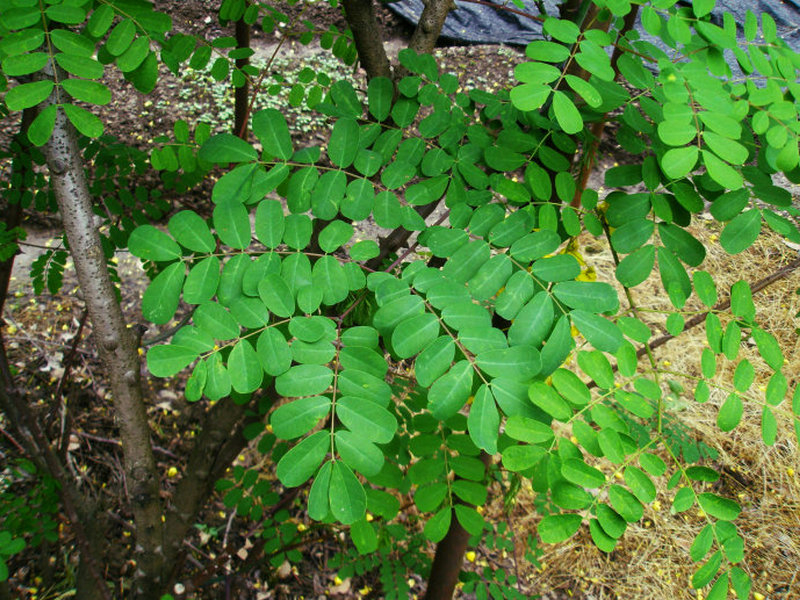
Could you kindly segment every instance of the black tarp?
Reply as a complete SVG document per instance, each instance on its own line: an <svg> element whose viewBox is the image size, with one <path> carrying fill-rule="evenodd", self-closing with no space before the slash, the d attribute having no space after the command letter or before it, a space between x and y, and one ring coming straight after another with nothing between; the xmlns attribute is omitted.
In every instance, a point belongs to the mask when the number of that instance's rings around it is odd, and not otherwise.
<svg viewBox="0 0 800 600"><path fill-rule="evenodd" d="M441 36L453 42L524 45L535 39L541 39L541 23L519 13L524 12L539 16L539 8L535 2L524 0L524 8L520 9L511 1L497 2L498 8L470 2L455 0L457 8L449 14L442 31ZM776 21L778 34L794 50L800 52L800 0L762 0L752 1L718 0L711 17L721 19L723 13L731 13L740 27L740 35L744 40L741 27L745 20L746 11L750 10L757 15L768 13ZM386 5L393 11L412 24L416 24L423 8L422 0L403 0ZM558 1L546 0L543 4L548 14L558 16ZM642 38L653 41L647 33L639 29Z"/></svg>

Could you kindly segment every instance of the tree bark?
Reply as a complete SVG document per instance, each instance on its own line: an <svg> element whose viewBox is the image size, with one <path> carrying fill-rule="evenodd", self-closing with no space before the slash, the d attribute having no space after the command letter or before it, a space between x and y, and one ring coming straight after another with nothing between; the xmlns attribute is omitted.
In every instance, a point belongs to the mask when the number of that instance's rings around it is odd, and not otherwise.
<svg viewBox="0 0 800 600"><path fill-rule="evenodd" d="M345 17L352 32L361 65L367 73L368 80L380 76L390 78L392 74L390 63L385 51L380 27L375 16L373 0L343 0Z"/></svg>
<svg viewBox="0 0 800 600"><path fill-rule="evenodd" d="M54 131L44 148L53 188L74 262L79 283L88 309L98 353L108 376L123 449L127 488L136 526L136 554L137 566L131 598L158 598L161 591L161 567L163 559L162 534L162 513L159 495L159 480L152 451L149 427L141 387L137 338L127 327L109 276L99 234L95 226L90 195L74 128L62 110L58 110ZM43 106L59 103L59 86ZM56 77L51 66L49 75Z"/></svg>
<svg viewBox="0 0 800 600"><path fill-rule="evenodd" d="M451 600L459 577L470 535L460 524L453 507L450 526L446 535L437 545L426 589L425 600ZM490 465L491 457L485 452L481 452L480 458L486 468Z"/></svg>
<svg viewBox="0 0 800 600"><path fill-rule="evenodd" d="M244 85L234 88L234 119L233 134L245 140L247 139L247 124L249 108L249 92L248 77L244 74ZM237 48L250 48L250 26L242 19L236 20L235 29L236 44ZM249 58L240 58L235 61L236 68L241 70L249 64Z"/></svg>
<svg viewBox="0 0 800 600"><path fill-rule="evenodd" d="M414 50L419 54L424 54L431 53L435 47L437 41L447 16L451 10L456 8L455 4L453 0L427 0L424 4L424 8L420 16L418 24L409 43L408 47Z"/></svg>

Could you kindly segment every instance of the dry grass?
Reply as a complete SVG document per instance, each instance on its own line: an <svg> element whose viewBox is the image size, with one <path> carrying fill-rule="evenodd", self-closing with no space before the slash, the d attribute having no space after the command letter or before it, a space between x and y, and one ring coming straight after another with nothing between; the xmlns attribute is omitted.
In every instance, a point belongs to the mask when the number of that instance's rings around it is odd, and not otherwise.
<svg viewBox="0 0 800 600"><path fill-rule="evenodd" d="M762 443L760 425L764 391L772 371L758 356L755 345L743 340L736 362L720 357L710 400L702 405L693 400L694 379L700 375L700 355L707 343L705 329L701 324L654 351L657 366L664 376L679 381L686 391L671 406L671 412L691 429L695 438L720 452L712 466L723 474L716 484L705 484L711 491L737 499L744 509L735 523L745 540L745 560L741 565L753 578L753 590L770 600L800 599L800 449L792 427L791 398L787 397L776 412L779 424L777 441L771 448ZM666 489L666 476L656 481L659 491L658 501L645 509L645 519L629 527L614 552L607 556L594 546L585 527L579 535L562 544L544 547L543 569L529 568L525 576L530 589L549 598L625 599L648 600L703 598L703 594L691 589L689 582L696 567L688 553L695 535L709 521L697 507L675 516L669 510L674 492ZM797 251L787 247L778 235L763 234L752 248L731 258L716 242L719 232L702 220L690 230L710 249L702 268L713 274L721 300L726 298L731 285L741 278L753 284L797 258ZM794 272L754 296L758 322L778 339L786 358L783 371L794 390L800 371L800 341L794 329L800 325L794 317L800 310L800 273ZM739 426L730 433L721 433L716 424L717 412L726 395L738 360L746 356L756 368L756 379L745 399L745 414ZM672 308L656 275L634 290L634 301L647 312L641 314L651 325L653 339L664 333L663 321ZM614 262L605 242L586 238L587 261L597 269L600 281L613 281ZM539 519L534 513L531 494L522 493L517 504L515 521L521 534L532 530ZM684 311L703 311L703 306L692 296ZM720 314L724 325L730 318Z"/></svg>

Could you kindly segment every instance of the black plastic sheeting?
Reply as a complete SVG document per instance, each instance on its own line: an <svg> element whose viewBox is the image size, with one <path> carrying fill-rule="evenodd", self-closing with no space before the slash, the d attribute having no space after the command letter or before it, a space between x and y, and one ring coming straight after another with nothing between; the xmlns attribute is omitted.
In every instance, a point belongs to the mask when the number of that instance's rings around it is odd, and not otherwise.
<svg viewBox="0 0 800 600"><path fill-rule="evenodd" d="M540 14L537 3L528 0L524 0L524 8L520 9L509 0L502 2L493 2L497 8L475 3L455 0L457 9L449 14L442 30L441 36L453 42L522 45L526 45L531 41L542 38L541 23L516 12L520 11L536 15ZM773 17L777 25L777 33L794 51L800 51L800 0L757 0L753 1L717 0L711 19L722 19L722 13L732 13L739 26L740 37L744 39L741 27L745 20L746 11L750 10L756 14L767 13ZM417 23L423 8L422 0L403 0L386 4L390 9L413 25ZM558 1L545 0L543 4L548 15L558 16ZM653 39L638 26L640 33L644 39Z"/></svg>

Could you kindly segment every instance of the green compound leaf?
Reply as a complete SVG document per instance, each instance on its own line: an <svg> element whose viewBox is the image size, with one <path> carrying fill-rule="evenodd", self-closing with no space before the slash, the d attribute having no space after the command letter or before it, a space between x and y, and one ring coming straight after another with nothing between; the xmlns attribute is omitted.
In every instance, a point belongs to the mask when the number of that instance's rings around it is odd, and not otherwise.
<svg viewBox="0 0 800 600"><path fill-rule="evenodd" d="M132 20L126 19L116 25L107 38L105 48L112 56L119 56L128 49L133 41L136 34L136 27Z"/></svg>
<svg viewBox="0 0 800 600"><path fill-rule="evenodd" d="M731 393L720 408L717 420L717 424L720 429L725 432L731 431L738 425L741 420L743 412L743 405L741 397L735 393Z"/></svg>
<svg viewBox="0 0 800 600"><path fill-rule="evenodd" d="M361 519L366 515L367 499L363 486L347 465L340 461L334 461L331 474L329 496L331 512L338 521L346 525L351 524ZM318 432L326 435L329 439L329 432Z"/></svg>
<svg viewBox="0 0 800 600"><path fill-rule="evenodd" d="M616 292L612 286L606 283L598 282L564 281L553 286L553 293L557 299L570 307L596 313L615 313L619 308L619 300Z"/></svg>
<svg viewBox="0 0 800 600"><path fill-rule="evenodd" d="M554 91L553 96L553 109L558 123L564 132L571 135L577 133L583 129L583 120L578 110L575 105L565 93L560 91Z"/></svg>
<svg viewBox="0 0 800 600"><path fill-rule="evenodd" d="M216 246L214 239L205 220L192 210L185 210L177 213L170 218L168 225L168 229L177 242L189 250L197 252L213 252Z"/></svg>
<svg viewBox="0 0 800 600"><path fill-rule="evenodd" d="M98 117L89 111L81 107L70 104L60 104L61 108L75 128L82 134L88 137L93 138L99 137L103 132L104 128L103 123Z"/></svg>
<svg viewBox="0 0 800 600"><path fill-rule="evenodd" d="M375 527L372 523L368 522L365 517L351 524L350 531L350 536L354 544L360 555L371 554L377 550L379 542Z"/></svg>
<svg viewBox="0 0 800 600"><path fill-rule="evenodd" d="M2 70L8 77L19 77L31 74L42 69L48 61L48 54L43 52L38 52L5 57L2 61ZM59 57L67 56L61 53L56 55L56 60L61 64Z"/></svg>
<svg viewBox="0 0 800 600"><path fill-rule="evenodd" d="M257 354L261 365L263 369L267 374L275 376L279 375L287 371L291 365L292 357L290 348L286 340L281 332L274 328L268 328L260 334L257 344Z"/></svg>
<svg viewBox="0 0 800 600"><path fill-rule="evenodd" d="M722 551L718 550L712 555L710 559L697 570L692 577L691 582L692 587L696 589L702 588L709 583L716 575L721 564L722 556Z"/></svg>
<svg viewBox="0 0 800 600"><path fill-rule="evenodd" d="M297 365L292 367L275 379L275 388L280 395L290 397L310 396L324 392L330 385L333 379L333 373L328 367L321 365Z"/></svg>
<svg viewBox="0 0 800 600"><path fill-rule="evenodd" d="M712 493L701 493L697 495L698 503L703 510L710 515L718 519L725 521L731 521L737 518L741 511L741 507L734 501L727 498L724 498Z"/></svg>
<svg viewBox="0 0 800 600"><path fill-rule="evenodd" d="M397 422L394 416L387 410L373 401L352 396L345 396L337 400L336 413L343 424L353 431L371 441L382 444L390 442L394 436L397 426Z"/></svg>
<svg viewBox="0 0 800 600"><path fill-rule="evenodd" d="M511 89L510 96L511 101L514 107L523 111L530 111L538 109L543 105L550 95L552 90L549 86L542 83L534 82L529 83L524 83Z"/></svg>
<svg viewBox="0 0 800 600"><path fill-rule="evenodd" d="M581 487L564 481L559 481L554 483L551 489L551 497L555 505L561 508L571 510L579 510L587 508L592 502L593 496Z"/></svg>
<svg viewBox="0 0 800 600"><path fill-rule="evenodd" d="M715 284L711 275L705 271L696 271L692 274L692 278L695 291L698 297L704 305L710 308L716 304L718 298Z"/></svg>
<svg viewBox="0 0 800 600"><path fill-rule="evenodd" d="M461 504L457 504L454 508L458 521L467 532L475 536L480 535L483 530L485 523L483 518L474 508Z"/></svg>
<svg viewBox="0 0 800 600"><path fill-rule="evenodd" d="M591 519L589 522L590 534L594 543L601 551L609 553L613 551L616 546L617 540L606 533L598 519Z"/></svg>
<svg viewBox="0 0 800 600"><path fill-rule="evenodd" d="M360 129L355 119L347 118L340 118L334 125L331 134L328 146L328 155L332 163L337 166L343 168L350 166L353 162L359 149L359 141Z"/></svg>
<svg viewBox="0 0 800 600"><path fill-rule="evenodd" d="M468 416L467 426L470 437L477 447L492 455L496 454L500 420L500 416L493 396L487 385L483 384L476 393Z"/></svg>
<svg viewBox="0 0 800 600"><path fill-rule="evenodd" d="M243 203L247 201L253 191L254 176L260 167L254 163L246 163L236 167L232 170L222 176L216 183L212 191L212 201L216 204L227 202L239 203Z"/></svg>
<svg viewBox="0 0 800 600"><path fill-rule="evenodd" d="M194 349L172 344L153 346L147 353L147 365L151 374L156 377L171 377L182 370L198 358L198 353Z"/></svg>
<svg viewBox="0 0 800 600"><path fill-rule="evenodd" d="M472 385L473 373L473 366L467 361L459 361L450 369L448 373L439 378L431 387L428 394L429 408L434 417L440 420L448 419L457 413L464 405L468 399Z"/></svg>
<svg viewBox="0 0 800 600"><path fill-rule="evenodd" d="M319 241L320 247L324 252L331 253L349 241L354 232L353 226L341 220L334 220L323 229L319 235Z"/></svg>
<svg viewBox="0 0 800 600"><path fill-rule="evenodd" d="M313 482L309 491L308 502L308 514L310 518L320 521L326 519L330 513L329 487L332 470L332 461L326 461L319 470Z"/></svg>
<svg viewBox="0 0 800 600"><path fill-rule="evenodd" d="M226 368L222 363L221 357L218 353L210 356L206 359L206 383L203 391L210 400L215 401L230 395L231 391L231 387L229 374Z"/></svg>
<svg viewBox="0 0 800 600"><path fill-rule="evenodd" d="M237 249L246 249L251 243L251 226L248 212L245 206L237 201L228 201L217 204L214 208L212 217L215 229L219 238L224 244Z"/></svg>
<svg viewBox="0 0 800 600"><path fill-rule="evenodd" d="M649 476L642 470L632 466L627 466L624 472L624 478L626 483L638 500L643 503L649 503L656 499L656 488Z"/></svg>
<svg viewBox="0 0 800 600"><path fill-rule="evenodd" d="M521 345L508 348L491 349L478 354L476 361L480 369L492 377L502 377L513 381L526 382L541 371L541 358L538 350L531 346Z"/></svg>
<svg viewBox="0 0 800 600"><path fill-rule="evenodd" d="M518 415L512 416L506 421L505 432L510 438L520 441L527 442L531 444L548 444L552 442L554 435L550 426L538 420Z"/></svg>
<svg viewBox="0 0 800 600"><path fill-rule="evenodd" d="M706 254L705 247L689 233L682 228L672 224L660 223L658 228L660 237L665 246L686 263L691 266L699 266L704 259Z"/></svg>
<svg viewBox="0 0 800 600"><path fill-rule="evenodd" d="M203 332L218 340L226 340L233 339L239 336L240 332L240 326L236 320L224 307L217 303L213 302L206 302L198 307L193 316L193 320L196 327Z"/></svg>
<svg viewBox="0 0 800 600"><path fill-rule="evenodd" d="M503 466L508 470L516 472L528 470L536 465L546 455L546 451L542 447L538 446L524 444L522 445L512 445L505 448L502 452L502 458Z"/></svg>
<svg viewBox="0 0 800 600"><path fill-rule="evenodd" d="M249 144L236 136L226 133L222 133L214 136L207 140L201 147L198 154L199 158L207 162L216 163L244 162L255 160L259 157L256 150Z"/></svg>
<svg viewBox="0 0 800 600"><path fill-rule="evenodd" d="M661 168L665 175L673 179L679 179L685 176L692 171L697 162L698 154L698 150L696 146L685 146L687 147L674 148L667 151L661 158Z"/></svg>
<svg viewBox="0 0 800 600"><path fill-rule="evenodd" d="M260 387L264 376L256 351L248 340L242 339L235 345L228 358L227 364L231 380L231 385L236 392L245 394L253 392Z"/></svg>
<svg viewBox="0 0 800 600"><path fill-rule="evenodd" d="M99 82L83 79L68 78L62 81L61 86L68 94L77 100L97 105L105 105L109 103L111 99L111 93L107 86Z"/></svg>
<svg viewBox="0 0 800 600"><path fill-rule="evenodd" d="M575 406L584 406L588 404L591 399L591 394L587 385L573 372L562 368L558 368L552 374L552 383L556 390L570 403Z"/></svg>
<svg viewBox="0 0 800 600"><path fill-rule="evenodd" d="M322 289L323 295L323 304L330 305L343 301L347 296L349 292L346 276L341 264L337 259L330 255L326 255L319 258L314 265L312 272L312 284Z"/></svg>
<svg viewBox="0 0 800 600"><path fill-rule="evenodd" d="M578 352L578 364L583 371L597 383L600 388L606 389L610 389L614 387L614 375L610 363L603 353L598 351Z"/></svg>
<svg viewBox="0 0 800 600"><path fill-rule="evenodd" d="M285 160L291 159L293 152L293 148L290 133L284 116L278 109L269 108L256 112L253 116L252 130L261 143L263 148L269 155ZM240 151L245 152L244 146L239 145ZM237 161L248 160L239 158Z"/></svg>
<svg viewBox="0 0 800 600"><path fill-rule="evenodd" d="M739 172L719 158L713 153L703 149L702 154L704 163L708 172L712 179L720 185L729 190L734 191L743 187L743 177Z"/></svg>
<svg viewBox="0 0 800 600"><path fill-rule="evenodd" d="M199 304L211 299L217 291L220 279L220 260L215 256L211 256L197 263L191 268L183 286L184 301L189 304Z"/></svg>
<svg viewBox="0 0 800 600"><path fill-rule="evenodd" d="M280 244L284 233L285 225L285 220L281 203L276 200L266 199L260 202L256 210L255 221L255 233L258 240L267 247L274 249Z"/></svg>
<svg viewBox="0 0 800 600"><path fill-rule="evenodd" d="M561 469L562 476L569 481L577 485L589 488L599 488L605 485L606 479L604 474L599 470L586 464L583 460L575 458L569 458L562 462Z"/></svg>
<svg viewBox="0 0 800 600"><path fill-rule="evenodd" d="M450 336L442 336L438 338L419 354L415 361L415 374L419 384L428 387L449 369L454 358L455 354L455 344Z"/></svg>
<svg viewBox="0 0 800 600"><path fill-rule="evenodd" d="M452 511L451 506L447 505L441 509L432 517L428 521L424 527L424 534L426 538L432 542L437 543L443 539L449 529L452 516Z"/></svg>
<svg viewBox="0 0 800 600"><path fill-rule="evenodd" d="M575 326L580 332L596 349L607 352L614 353L618 350L623 340L622 332L614 323L598 315L577 309L570 313L571 320Z"/></svg>
<svg viewBox="0 0 800 600"><path fill-rule="evenodd" d="M357 242L352 245L349 251L350 257L352 260L359 261L365 261L378 256L380 251L377 243L372 240L363 240Z"/></svg>
<svg viewBox="0 0 800 600"><path fill-rule="evenodd" d="M6 103L9 109L13 111L23 110L37 105L44 101L49 96L53 89L54 85L53 80L43 80L34 82L20 84L12 88L6 93L5 98Z"/></svg>
<svg viewBox="0 0 800 600"><path fill-rule="evenodd" d="M639 521L643 515L643 506L633 494L621 486L615 484L610 487L608 491L610 501L612 506L626 521L630 523Z"/></svg>
<svg viewBox="0 0 800 600"><path fill-rule="evenodd" d="M629 288L634 287L645 281L649 276L655 265L655 246L648 245L637 250L621 260L615 271L616 278L622 285Z"/></svg>
<svg viewBox="0 0 800 600"><path fill-rule="evenodd" d="M534 276L548 282L556 282L572 280L580 275L581 269L580 265L573 255L565 254L560 254L555 256L540 259L532 264L531 271Z"/></svg>
<svg viewBox="0 0 800 600"><path fill-rule="evenodd" d="M552 17L548 17L543 24L543 30L549 35L557 40L568 44L572 44L576 42L580 33L579 27L571 21L563 19L559 19Z"/></svg>
<svg viewBox="0 0 800 600"><path fill-rule="evenodd" d="M394 87L391 80L385 77L375 77L369 80L367 97L369 113L378 121L383 121L387 119L390 113L394 91Z"/></svg>
<svg viewBox="0 0 800 600"><path fill-rule="evenodd" d="M569 405L552 387L541 382L534 382L528 389L528 397L533 404L555 419L564 422L568 422L573 415L573 411Z"/></svg>
<svg viewBox="0 0 800 600"><path fill-rule="evenodd" d="M759 353L764 360L772 369L777 370L783 366L784 362L784 358L779 344L773 335L759 328L754 327L751 331L752 336L756 342Z"/></svg>
<svg viewBox="0 0 800 600"><path fill-rule="evenodd" d="M36 146L43 146L50 138L54 129L58 108L55 104L42 109L30 125L28 129L28 139Z"/></svg>
<svg viewBox="0 0 800 600"><path fill-rule="evenodd" d="M157 275L149 285L142 298L142 313L145 319L156 324L165 324L173 317L178 306L185 275L185 265L179 261L170 265Z"/></svg>
<svg viewBox="0 0 800 600"><path fill-rule="evenodd" d="M319 431L306 438L296 445L283 456L278 463L276 470L276 475L283 485L290 487L296 487L303 484L311 477L321 464L330 448L330 431ZM331 476L331 486L334 480Z"/></svg>
<svg viewBox="0 0 800 600"><path fill-rule="evenodd" d="M720 235L720 243L727 252L731 254L736 254L750 247L756 240L761 230L761 214L758 209L753 208L738 215L727 224Z"/></svg>
<svg viewBox="0 0 800 600"><path fill-rule="evenodd" d="M335 431L335 443L337 452L349 467L368 476L375 476L381 469L384 462L384 456L381 450L369 440L358 434L342 429Z"/></svg>
<svg viewBox="0 0 800 600"><path fill-rule="evenodd" d="M128 247L131 253L144 260L159 262L173 260L179 258L182 254L180 248L176 242L166 234L158 229L151 225L141 225L134 230L129 237L128 243Z"/></svg>
<svg viewBox="0 0 800 600"><path fill-rule="evenodd" d="M392 334L392 347L399 358L409 358L423 350L436 340L439 334L440 328L439 322L436 316L430 313L426 313L419 315L413 316L399 323Z"/></svg>
<svg viewBox="0 0 800 600"><path fill-rule="evenodd" d="M546 543L558 543L572 537L578 530L582 522L582 518L579 514L565 514L549 515L543 518L541 522L537 525L537 530L542 541Z"/></svg>
<svg viewBox="0 0 800 600"><path fill-rule="evenodd" d="M663 287L667 292L673 305L677 308L681 308L691 293L691 282L685 268L670 250L664 247L658 247L658 254L659 270Z"/></svg>

